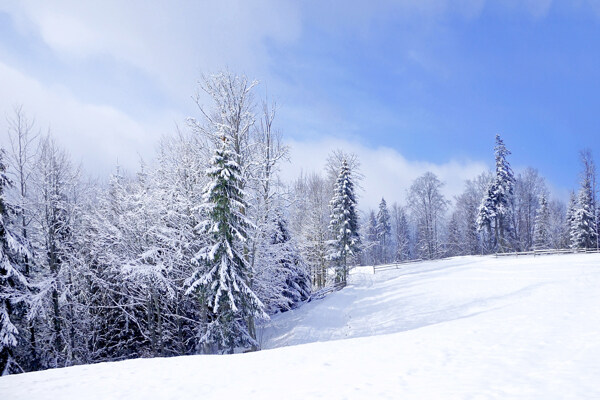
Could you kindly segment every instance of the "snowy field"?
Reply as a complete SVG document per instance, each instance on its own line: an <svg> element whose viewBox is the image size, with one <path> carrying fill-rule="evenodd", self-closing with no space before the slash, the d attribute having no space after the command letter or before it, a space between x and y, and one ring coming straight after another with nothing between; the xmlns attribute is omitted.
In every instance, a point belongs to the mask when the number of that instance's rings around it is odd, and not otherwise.
<svg viewBox="0 0 600 400"><path fill-rule="evenodd" d="M372 268L363 268L353 274L350 286L330 296L274 318L260 332L264 352L224 356L195 356L164 359L144 359L52 370L0 378L0 399L203 399L207 398L306 399L322 398L459 399L583 399L600 398L600 255L583 254L518 258L466 257L407 265L402 269L373 275Z"/></svg>

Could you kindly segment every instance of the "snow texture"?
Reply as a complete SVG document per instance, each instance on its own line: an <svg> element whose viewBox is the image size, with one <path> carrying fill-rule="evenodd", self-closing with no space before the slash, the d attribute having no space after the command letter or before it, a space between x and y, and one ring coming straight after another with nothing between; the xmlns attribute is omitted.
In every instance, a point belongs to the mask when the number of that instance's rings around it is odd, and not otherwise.
<svg viewBox="0 0 600 400"><path fill-rule="evenodd" d="M263 347L275 349L253 353L222 356L192 356L163 359L142 359L50 370L0 378L0 394L6 399L186 399L211 398L304 399L308 398L497 399L567 399L600 398L600 312L600 268L600 255L581 254L537 257L501 258L472 256L406 265L398 270L374 274L372 267L362 267L354 271L346 288L323 299L275 317L261 331Z"/></svg>

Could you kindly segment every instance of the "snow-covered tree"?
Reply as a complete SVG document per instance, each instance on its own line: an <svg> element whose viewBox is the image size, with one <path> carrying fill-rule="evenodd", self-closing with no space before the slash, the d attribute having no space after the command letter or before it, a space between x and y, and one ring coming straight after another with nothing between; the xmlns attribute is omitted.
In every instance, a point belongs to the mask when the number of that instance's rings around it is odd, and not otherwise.
<svg viewBox="0 0 600 400"><path fill-rule="evenodd" d="M361 252L361 256L363 259L365 265L375 265L379 263L379 257L378 259L380 244L377 235L377 219L374 210L369 210L365 223L362 225L364 232L362 241L363 245L363 249Z"/></svg>
<svg viewBox="0 0 600 400"><path fill-rule="evenodd" d="M565 221L563 232L563 240L567 245L568 248L573 248L572 234L575 224L575 215L577 208L577 198L575 192L571 190L569 200L566 211Z"/></svg>
<svg viewBox="0 0 600 400"><path fill-rule="evenodd" d="M10 145L7 152L7 174L12 177L13 185L12 189L6 193L11 203L15 205L15 225L19 230L21 236L26 242L30 236L33 219L33 212L31 178L39 144L39 135L35 129L35 121L27 116L22 105L14 106L13 115L7 119L8 125L8 137ZM27 330L27 344L21 347L21 358L28 359L20 361L22 365L28 364L37 369L39 356L38 354L36 324L27 318L22 318L21 322L28 327L21 327L21 330ZM25 256L24 274L27 279L33 272L33 260Z"/></svg>
<svg viewBox="0 0 600 400"><path fill-rule="evenodd" d="M591 150L585 149L580 152L580 158L582 166L582 182L587 181L590 187L589 192L590 199L589 202L589 208L593 216L594 232L593 236L597 242L592 248L600 249L600 244L599 229L597 195L598 188L597 185L597 178L596 169Z"/></svg>
<svg viewBox="0 0 600 400"><path fill-rule="evenodd" d="M348 265L352 258L358 255L360 248L360 241L358 228L358 217L356 209L356 199L353 180L351 171L347 161L343 159L334 190L334 194L330 204L331 211L330 220L330 227L333 238L330 243L330 249L329 258L333 261L336 271L336 281L345 285L347 283Z"/></svg>
<svg viewBox="0 0 600 400"><path fill-rule="evenodd" d="M448 223L447 231L446 250L446 254L451 257L465 254L464 253L464 249L462 245L462 236L460 228L461 223L460 218L460 213L456 211L452 213L452 214L450 219Z"/></svg>
<svg viewBox="0 0 600 400"><path fill-rule="evenodd" d="M252 335L248 325L248 318L261 316L268 318L263 309L263 304L249 286L252 272L244 253L245 246L251 225L247 218L242 212L246 207L242 185L241 171L225 135L222 144L216 149L207 172L209 180L204 192L204 202L203 207L207 209L208 218L203 224L203 228L209 235L209 245L199 252L196 259L198 267L188 281L187 293L203 297L209 306L209 318L206 330L200 339L201 343L215 344L220 350L227 350L232 354L236 347L257 346L256 340Z"/></svg>
<svg viewBox="0 0 600 400"><path fill-rule="evenodd" d="M536 217L542 196L546 196L547 190L544 179L539 175L538 171L532 168L527 168L517 176L515 181L514 200L511 204L512 209L510 214L512 218L511 224L514 228L514 233L515 245L517 250L526 251L531 250L534 246L534 239L535 223Z"/></svg>
<svg viewBox="0 0 600 400"><path fill-rule="evenodd" d="M72 326L79 321L71 306L71 296L73 268L78 264L73 257L76 249L74 226L78 215L77 204L79 171L72 167L68 154L60 147L53 137L47 136L42 140L31 183L36 186L33 198L35 213L33 234L31 238L32 244L38 255L36 264L38 268L35 281L38 290L32 307L40 332L39 340L44 354L42 364L49 367L71 365L73 353Z"/></svg>
<svg viewBox="0 0 600 400"><path fill-rule="evenodd" d="M549 202L550 226L550 248L555 249L565 249L569 247L568 242L568 236L565 236L566 205L561 200L554 199Z"/></svg>
<svg viewBox="0 0 600 400"><path fill-rule="evenodd" d="M195 96L195 101L202 115L203 119L187 118L190 125L205 148L218 147L222 145L222 137L227 138L227 143L239 167L243 185L247 184L252 173L251 169L255 166L253 162L253 148L251 135L256 119L254 108L253 90L259 83L255 80L250 80L247 76L233 73L227 70L203 76L199 86L199 93ZM212 108L205 107L202 103L203 98L202 93L208 95L212 102Z"/></svg>
<svg viewBox="0 0 600 400"><path fill-rule="evenodd" d="M393 236L394 234L395 250L394 259L397 261L405 261L409 259L411 254L410 247L410 226L405 208L395 203L392 206Z"/></svg>
<svg viewBox="0 0 600 400"><path fill-rule="evenodd" d="M262 251L258 253L257 263L261 266L256 270L254 290L263 303L270 314L295 308L302 302L309 298L311 291L311 278L307 266L294 243L288 228L286 220L280 212L274 212L267 230L269 241Z"/></svg>
<svg viewBox="0 0 600 400"><path fill-rule="evenodd" d="M441 240L442 219L449 203L440 191L443 184L436 175L430 172L426 172L425 174L414 181L409 190L408 200L416 226L417 230L419 253L422 258L431 259L442 257Z"/></svg>
<svg viewBox="0 0 600 400"><path fill-rule="evenodd" d="M464 192L456 198L455 205L455 209L459 214L459 228L461 235L462 250L464 254L477 254L486 253L491 234L490 230L480 231L478 223L478 212L481 201L487 191L491 177L489 173L485 172L474 179L466 181ZM484 215L484 219L491 222L491 217ZM483 224L484 228L487 225Z"/></svg>
<svg viewBox="0 0 600 400"><path fill-rule="evenodd" d="M294 183L292 188L293 200L290 212L291 217L290 230L295 236L302 257L308 265L311 272L313 287L323 288L328 282L328 241L330 233L329 228L329 211L328 204L331 196L326 180L316 173L301 175Z"/></svg>
<svg viewBox="0 0 600 400"><path fill-rule="evenodd" d="M272 232L271 239L271 247L273 254L272 258L278 262L282 270L285 281L282 293L287 302L280 304L280 310L283 311L297 307L300 303L307 300L311 293L311 281L307 266L298 251L293 241L287 226L287 222L281 213L275 213L275 228Z"/></svg>
<svg viewBox="0 0 600 400"><path fill-rule="evenodd" d="M595 217L592 200L593 200L591 182L588 176L584 174L577 201L577 205L573 217L573 224L571 228L571 237L572 247L578 249L587 249L596 248L597 244L596 232L597 234Z"/></svg>
<svg viewBox="0 0 600 400"><path fill-rule="evenodd" d="M6 189L12 184L6 174L6 167L4 161L4 150L0 149L0 376L19 371L20 367L15 363L13 356L14 350L17 346L19 341L19 332L12 319L17 302L23 301L23 295L29 285L24 274L26 258L29 254L28 246L17 230L16 232L11 223L13 208L6 200Z"/></svg>
<svg viewBox="0 0 600 400"><path fill-rule="evenodd" d="M539 206L536 218L535 219L534 242L534 246L536 250L545 249L550 248L551 244L550 219L550 211L548 203L545 194L541 194L539 202Z"/></svg>
<svg viewBox="0 0 600 400"><path fill-rule="evenodd" d="M391 230L391 225L390 216L385 199L382 197L377 215L377 223L376 230L380 248L380 262L385 263L389 262L389 253Z"/></svg>
<svg viewBox="0 0 600 400"><path fill-rule="evenodd" d="M511 247L509 239L512 227L510 218L511 206L513 200L515 179L511 168L506 156L512 154L506 147L500 135L496 135L495 156L495 176L483 198L478 213L478 225L480 229L486 229L490 235L493 227L494 242L499 251L505 251Z"/></svg>

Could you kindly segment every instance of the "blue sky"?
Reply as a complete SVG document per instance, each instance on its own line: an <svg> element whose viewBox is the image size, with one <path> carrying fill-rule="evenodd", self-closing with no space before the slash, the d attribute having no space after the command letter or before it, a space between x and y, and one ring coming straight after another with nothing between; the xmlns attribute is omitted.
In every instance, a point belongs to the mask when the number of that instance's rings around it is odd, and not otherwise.
<svg viewBox="0 0 600 400"><path fill-rule="evenodd" d="M227 67L261 80L260 94L266 93L279 104L279 125L292 146L292 164L284 169L286 178L323 164L330 147L342 147L360 154L366 178L364 199L370 207L382 195L401 202L411 180L426 170L433 170L446 181L449 198L462 190L462 181L491 164L494 134L500 133L513 153L511 160L516 170L529 166L537 168L549 180L553 193L561 197L577 183L579 149L588 147L600 158L600 2L593 0L565 1L538 0L506 1L464 0L379 1L372 5L361 2L220 1L216 2L107 2L7 2L0 1L0 112L9 116L12 105L20 102L45 130L48 126L87 170L106 173L118 162L134 170L139 157L150 158L161 135L174 131L175 123L184 125L184 117L197 114L191 99L200 75Z"/></svg>

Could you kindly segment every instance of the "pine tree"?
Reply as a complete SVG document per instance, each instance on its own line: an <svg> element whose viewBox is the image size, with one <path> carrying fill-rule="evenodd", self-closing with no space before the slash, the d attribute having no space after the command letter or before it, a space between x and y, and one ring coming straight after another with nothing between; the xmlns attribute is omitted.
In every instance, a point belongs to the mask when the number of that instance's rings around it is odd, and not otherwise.
<svg viewBox="0 0 600 400"><path fill-rule="evenodd" d="M11 218L12 206L6 202L5 191L12 183L6 175L6 168L4 164L4 151L0 149L0 376L5 375L18 370L13 358L13 353L18 343L18 329L10 319L14 312L14 299L28 287L28 283L23 273L25 268L25 261L29 254L26 243L17 232L12 231Z"/></svg>
<svg viewBox="0 0 600 400"><path fill-rule="evenodd" d="M343 160L337 180L335 184L333 197L330 204L331 209L330 222L330 227L333 238L331 242L331 249L329 257L334 263L336 271L336 281L344 285L347 283L348 265L350 258L358 255L360 247L360 240L358 230L358 218L356 208L356 201L351 173L350 169L346 160Z"/></svg>
<svg viewBox="0 0 600 400"><path fill-rule="evenodd" d="M578 203L573 216L573 223L571 231L571 235L572 247L578 249L587 249L596 248L597 244L595 218L592 200L593 199L591 182L587 176L584 176L578 198Z"/></svg>
<svg viewBox="0 0 600 400"><path fill-rule="evenodd" d="M534 241L534 246L536 250L545 249L550 248L551 241L550 234L550 211L546 197L543 193L540 198L538 213L535 220Z"/></svg>
<svg viewBox="0 0 600 400"><path fill-rule="evenodd" d="M483 199L480 207L477 221L480 229L486 228L490 234L493 224L495 244L499 247L500 252L505 250L510 247L508 239L511 231L510 219L511 205L513 201L515 180L513 172L506 157L511 154L506 147L500 135L496 135L495 156L495 163L496 167L494 180L490 185Z"/></svg>
<svg viewBox="0 0 600 400"><path fill-rule="evenodd" d="M496 217L494 197L494 184L492 181L489 185L482 200L478 211L477 220L477 226L480 231L486 229L489 235L492 236L492 226Z"/></svg>
<svg viewBox="0 0 600 400"><path fill-rule="evenodd" d="M379 248L379 244L377 234L377 220L375 212L372 209L369 213L366 227L363 255L366 259L367 264L371 264L374 265L379 263L378 255L380 251Z"/></svg>
<svg viewBox="0 0 600 400"><path fill-rule="evenodd" d="M574 191L571 191L569 201L566 212L565 223L563 232L564 238L563 240L568 248L574 248L572 237L572 233L574 229L575 225L575 215L577 207L577 199Z"/></svg>
<svg viewBox="0 0 600 400"><path fill-rule="evenodd" d="M388 258L389 251L388 250L390 239L391 231L391 227L390 216L385 199L382 197L377 215L377 221L376 230L380 248L380 262L385 263L389 261Z"/></svg>
<svg viewBox="0 0 600 400"><path fill-rule="evenodd" d="M288 228L286 219L278 212L275 217L274 228L271 233L271 244L270 248L272 255L272 259L279 267L280 274L283 279L283 287L281 293L284 300L278 304L279 311L284 311L292 309L296 307L302 302L309 298L311 291L311 281L307 266L294 245Z"/></svg>
<svg viewBox="0 0 600 400"><path fill-rule="evenodd" d="M252 272L244 255L244 244L247 240L251 224L242 212L246 207L243 192L240 188L242 184L239 167L225 137L222 146L217 148L210 162L211 166L207 171L209 181L204 192L204 206L209 217L202 226L209 235L210 245L201 250L195 259L199 267L189 279L187 294L195 293L205 299L209 308L208 324L206 331L199 340L201 344L215 345L221 350L227 350L232 354L236 347L257 346L256 339L252 336L248 321L255 317L267 317L263 310L264 306L249 286Z"/></svg>

